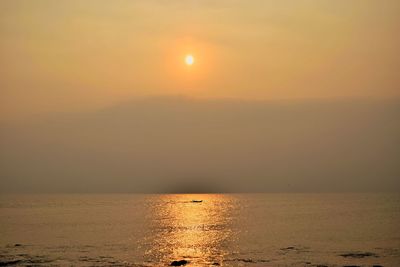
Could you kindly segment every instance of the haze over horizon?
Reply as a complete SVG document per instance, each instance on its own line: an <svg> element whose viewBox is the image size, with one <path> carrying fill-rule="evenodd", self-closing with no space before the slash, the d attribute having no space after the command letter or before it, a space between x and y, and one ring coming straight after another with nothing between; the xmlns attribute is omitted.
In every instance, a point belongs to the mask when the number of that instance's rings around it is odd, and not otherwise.
<svg viewBox="0 0 400 267"><path fill-rule="evenodd" d="M0 153L0 164L2 172L1 192L127 192L155 193L198 192L333 192L398 191L400 170L398 162L400 127L398 120L400 113L400 100L372 101L320 101L280 102L190 99L179 97L159 97L133 101L92 112L55 114L46 118L41 117L28 123L1 124Z"/></svg>

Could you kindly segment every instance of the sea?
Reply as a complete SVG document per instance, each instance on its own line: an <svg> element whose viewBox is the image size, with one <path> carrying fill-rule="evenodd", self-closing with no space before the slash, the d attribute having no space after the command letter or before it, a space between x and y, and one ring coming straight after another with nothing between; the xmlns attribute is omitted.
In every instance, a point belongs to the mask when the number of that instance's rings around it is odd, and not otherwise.
<svg viewBox="0 0 400 267"><path fill-rule="evenodd" d="M269 194L30 194L0 195L0 266L184 266L392 266L400 266L400 194L376 193L307 193Z"/></svg>

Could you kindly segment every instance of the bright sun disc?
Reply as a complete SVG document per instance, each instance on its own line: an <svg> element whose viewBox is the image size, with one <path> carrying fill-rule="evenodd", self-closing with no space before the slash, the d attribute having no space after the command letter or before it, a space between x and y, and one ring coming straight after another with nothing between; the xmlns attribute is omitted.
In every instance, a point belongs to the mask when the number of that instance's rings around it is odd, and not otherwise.
<svg viewBox="0 0 400 267"><path fill-rule="evenodd" d="M194 57L191 55L187 55L185 58L185 63L188 65L192 65L194 62Z"/></svg>

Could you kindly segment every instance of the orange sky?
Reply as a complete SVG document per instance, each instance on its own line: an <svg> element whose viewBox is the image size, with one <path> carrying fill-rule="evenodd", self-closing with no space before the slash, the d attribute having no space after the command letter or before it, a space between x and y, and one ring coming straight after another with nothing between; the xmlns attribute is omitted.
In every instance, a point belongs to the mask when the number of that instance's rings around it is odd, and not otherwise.
<svg viewBox="0 0 400 267"><path fill-rule="evenodd" d="M219 97L254 99L353 98L383 98L399 96L400 38L400 2L396 0L371 1L367 0L341 1L225 1L98 1L2 0L0 4L0 118L25 116L43 112L70 111L95 108L142 96L175 95L212 98ZM190 68L184 64L184 57L188 53L195 55L196 63Z"/></svg>

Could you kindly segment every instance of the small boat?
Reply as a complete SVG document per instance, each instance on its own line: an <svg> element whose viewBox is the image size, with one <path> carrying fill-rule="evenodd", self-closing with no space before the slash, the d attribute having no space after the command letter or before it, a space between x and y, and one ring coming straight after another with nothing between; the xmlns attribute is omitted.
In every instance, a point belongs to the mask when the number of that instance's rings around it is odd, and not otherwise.
<svg viewBox="0 0 400 267"><path fill-rule="evenodd" d="M199 203L203 202L203 200L192 200L192 203Z"/></svg>

